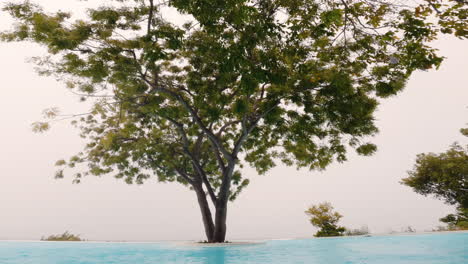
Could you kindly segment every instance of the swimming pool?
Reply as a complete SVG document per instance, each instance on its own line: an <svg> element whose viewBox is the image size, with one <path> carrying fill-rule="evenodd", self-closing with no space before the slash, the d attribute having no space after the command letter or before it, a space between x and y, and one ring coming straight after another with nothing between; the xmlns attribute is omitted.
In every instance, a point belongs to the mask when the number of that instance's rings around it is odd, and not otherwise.
<svg viewBox="0 0 468 264"><path fill-rule="evenodd" d="M439 264L463 264L468 263L468 233L440 233L438 234L405 235L362 237L353 237L289 240L271 240L261 244L233 246L192 246L169 243L103 243L81 242L0 242L0 264L159 264L180 263L203 264L260 264L264 263L273 264L295 263L314 264Z"/></svg>

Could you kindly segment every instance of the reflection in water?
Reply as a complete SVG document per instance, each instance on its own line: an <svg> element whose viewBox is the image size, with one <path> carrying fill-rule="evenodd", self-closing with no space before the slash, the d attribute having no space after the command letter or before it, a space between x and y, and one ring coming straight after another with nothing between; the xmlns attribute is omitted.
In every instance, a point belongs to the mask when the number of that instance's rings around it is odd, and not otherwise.
<svg viewBox="0 0 468 264"><path fill-rule="evenodd" d="M334 263L360 263L358 262L354 262L352 255L347 243L343 243L339 238L324 238L319 240L311 241L308 243L303 243L301 252L307 252L304 258L307 262L311 264ZM293 252L294 250L292 247L291 249Z"/></svg>
<svg viewBox="0 0 468 264"><path fill-rule="evenodd" d="M208 264L225 264L226 251L226 247L206 247L208 248L204 248L204 250L209 251L203 253L207 258L205 263Z"/></svg>
<svg viewBox="0 0 468 264"><path fill-rule="evenodd" d="M174 263L180 263L201 264L223 264L227 263L226 260L226 252L228 249L227 247L219 246L207 246L205 247L193 248L179 252L177 259L174 259Z"/></svg>

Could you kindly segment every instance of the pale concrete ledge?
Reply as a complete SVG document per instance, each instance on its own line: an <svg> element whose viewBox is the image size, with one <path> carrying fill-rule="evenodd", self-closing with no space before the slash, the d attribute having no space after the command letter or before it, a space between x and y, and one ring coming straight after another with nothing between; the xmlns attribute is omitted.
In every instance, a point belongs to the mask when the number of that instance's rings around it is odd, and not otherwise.
<svg viewBox="0 0 468 264"><path fill-rule="evenodd" d="M223 247L238 246L242 246L257 245L264 244L267 242L263 241L231 241L227 243L207 243L192 241L183 241L179 242L176 242L170 243L176 246L184 246L205 247Z"/></svg>

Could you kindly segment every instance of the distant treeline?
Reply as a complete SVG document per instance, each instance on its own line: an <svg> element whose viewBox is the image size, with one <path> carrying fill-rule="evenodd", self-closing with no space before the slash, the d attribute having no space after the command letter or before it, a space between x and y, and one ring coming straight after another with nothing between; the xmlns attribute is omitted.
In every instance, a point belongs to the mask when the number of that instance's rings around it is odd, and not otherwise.
<svg viewBox="0 0 468 264"><path fill-rule="evenodd" d="M368 235L370 232L368 227L366 226L364 226L359 229L348 229L347 227L344 233L345 236L355 236Z"/></svg>
<svg viewBox="0 0 468 264"><path fill-rule="evenodd" d="M42 236L41 241L85 241L79 236L81 235L76 235L72 234L67 231L62 234L58 235L51 235L47 237L43 237Z"/></svg>

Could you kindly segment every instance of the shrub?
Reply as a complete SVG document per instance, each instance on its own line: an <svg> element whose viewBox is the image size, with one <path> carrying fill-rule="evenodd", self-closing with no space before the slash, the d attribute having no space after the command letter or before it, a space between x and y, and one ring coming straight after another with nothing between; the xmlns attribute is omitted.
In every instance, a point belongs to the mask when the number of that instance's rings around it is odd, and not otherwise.
<svg viewBox="0 0 468 264"><path fill-rule="evenodd" d="M67 231L62 234L58 235L53 235L46 237L48 238L42 237L41 240L44 241L83 241L83 239L79 236L81 235L76 235L72 234Z"/></svg>

